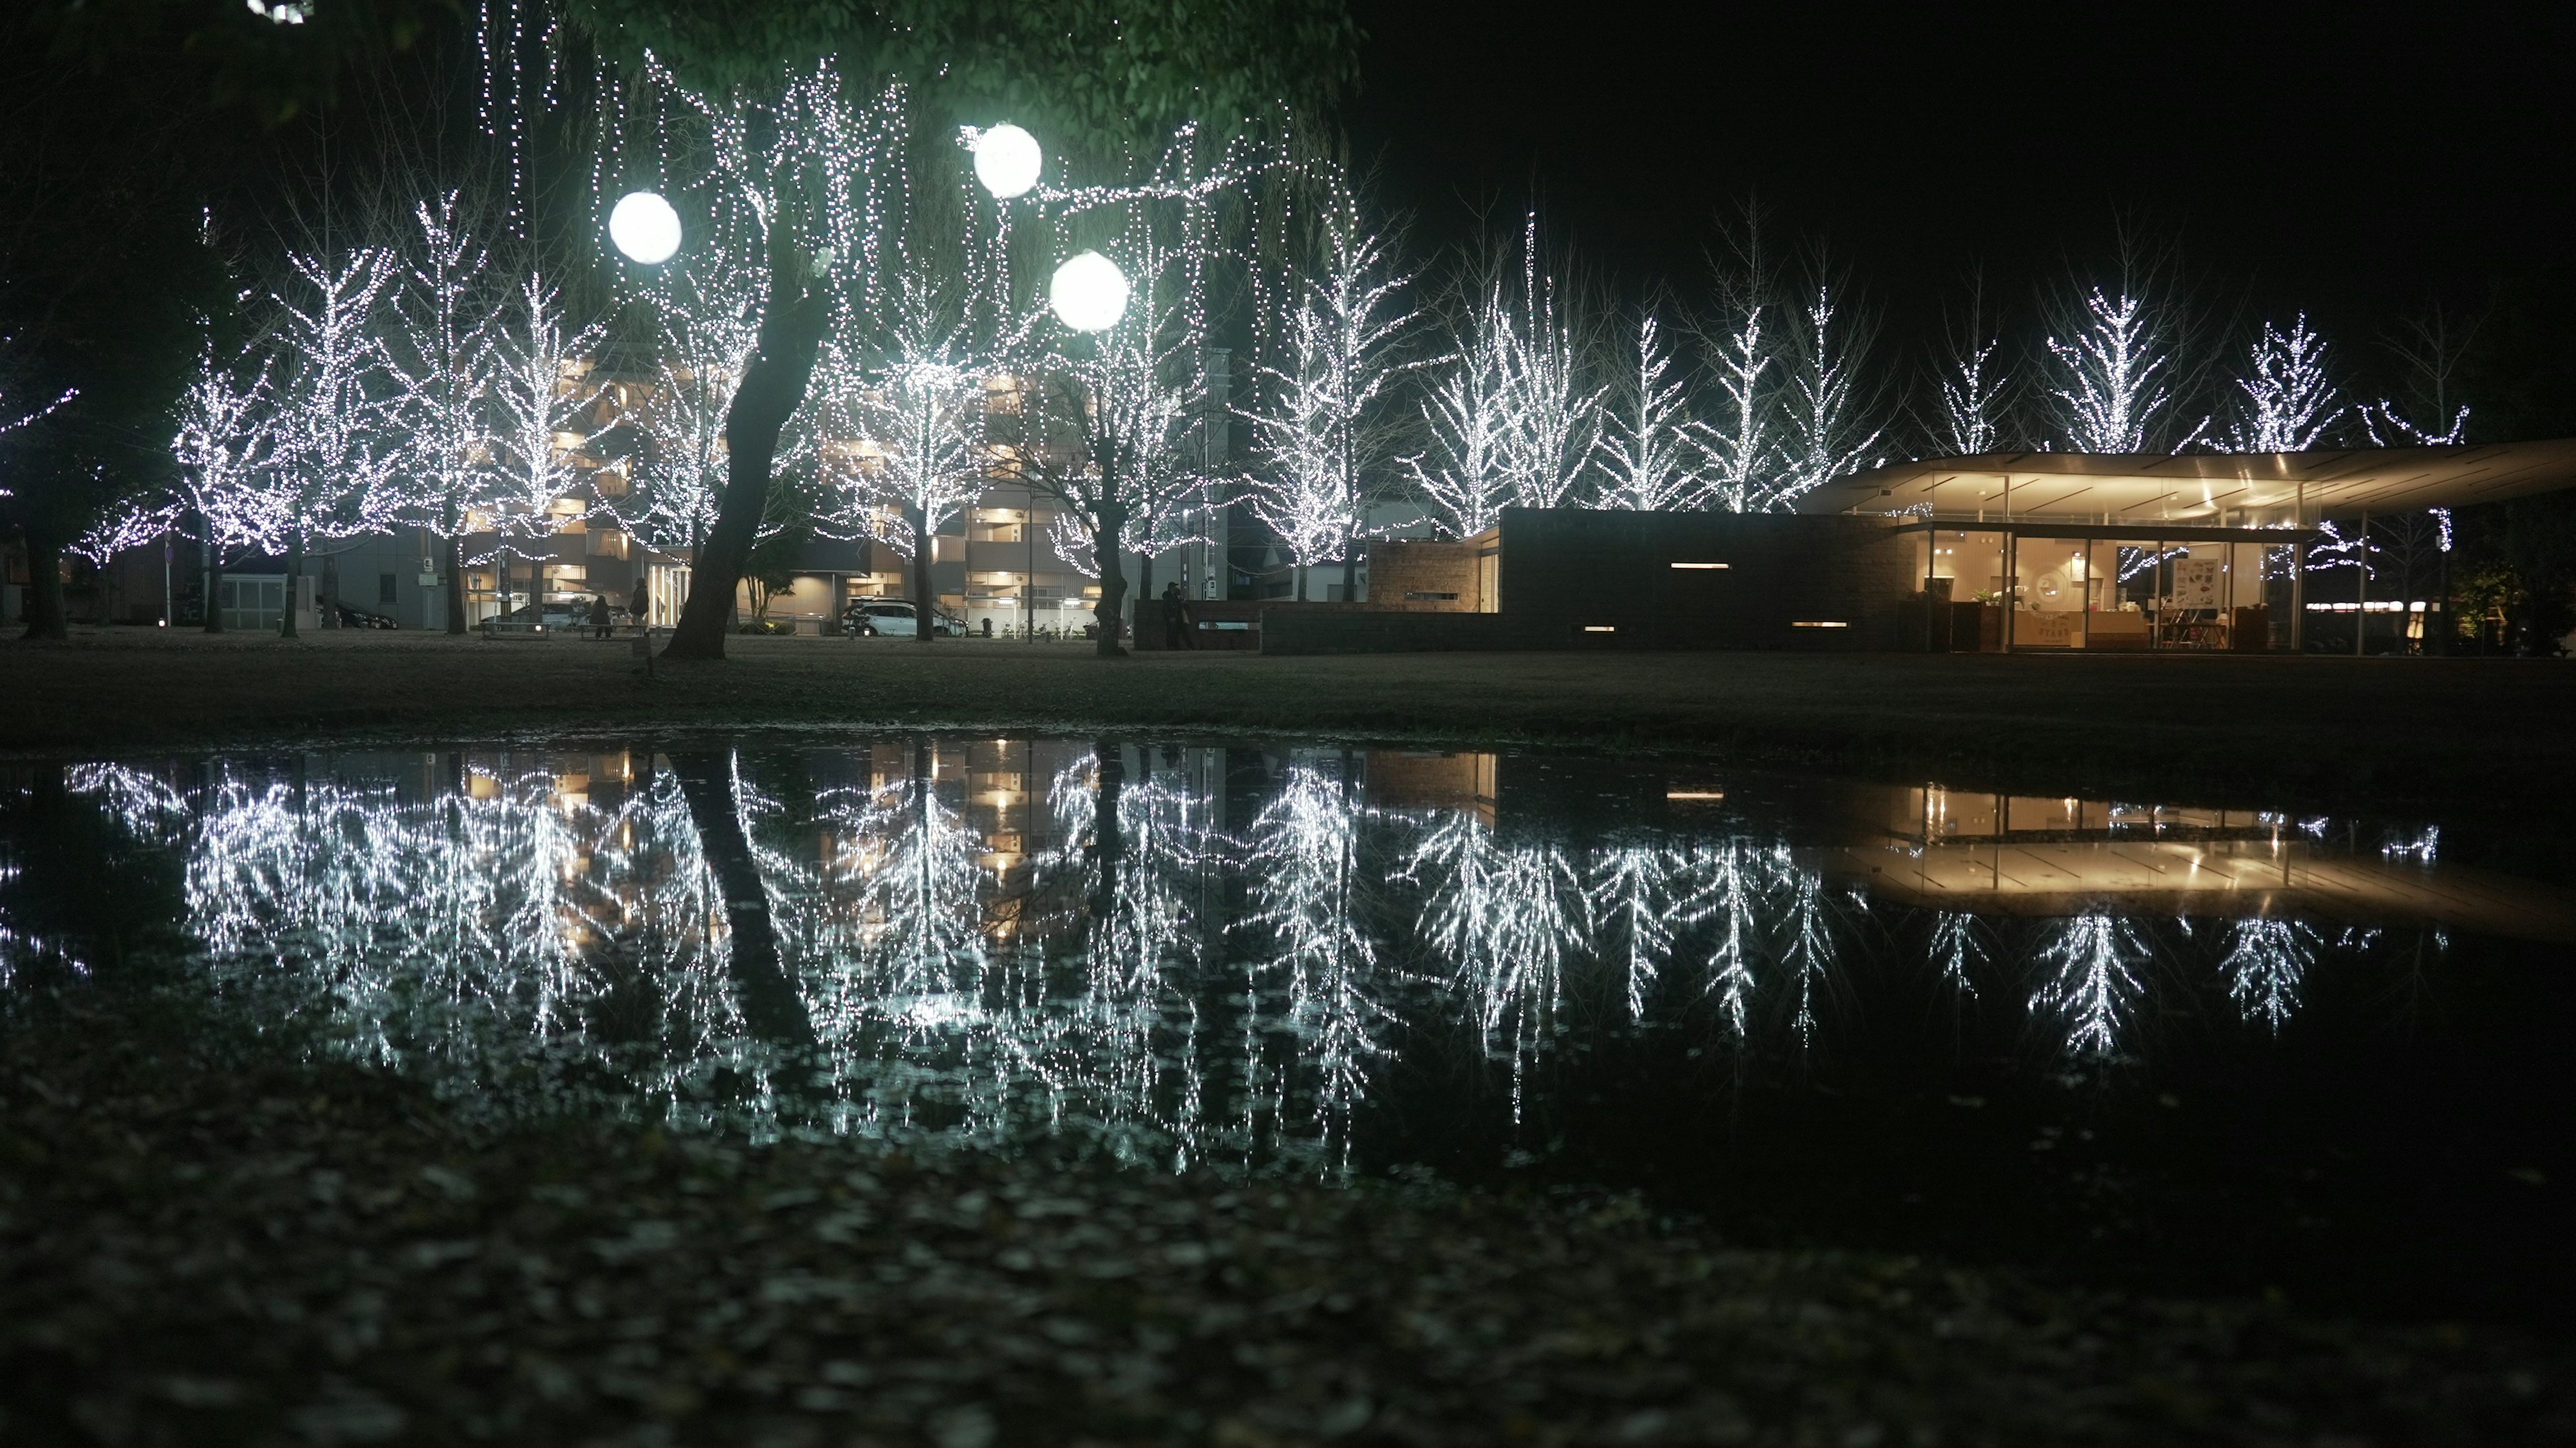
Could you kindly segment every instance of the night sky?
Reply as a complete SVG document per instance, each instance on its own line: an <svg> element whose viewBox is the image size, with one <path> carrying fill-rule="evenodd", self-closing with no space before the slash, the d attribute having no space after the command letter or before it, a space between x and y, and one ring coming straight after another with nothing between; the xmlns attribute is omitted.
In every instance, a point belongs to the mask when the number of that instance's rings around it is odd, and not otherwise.
<svg viewBox="0 0 2576 1448"><path fill-rule="evenodd" d="M1477 200L1515 217L1535 182L1558 236L1627 289L1662 279L1689 300L1705 294L1708 223L1752 194L1770 206L1779 239L1829 242L1901 333L1933 323L1945 292L1976 262L2007 305L2109 250L2116 216L2181 249L2196 300L2222 320L2308 309L2325 324L2373 329L2436 298L2475 307L2496 282L2576 256L2576 24L2566 6L2301 10L2251 3L2221 8L2058 6L2024 12L1929 5L1900 10L1822 5L1658 5L1606 0L1475 7L1363 2L1365 88L1348 115L1356 159L1379 163L1380 196L1415 212L1415 241L1434 246L1469 233Z"/></svg>

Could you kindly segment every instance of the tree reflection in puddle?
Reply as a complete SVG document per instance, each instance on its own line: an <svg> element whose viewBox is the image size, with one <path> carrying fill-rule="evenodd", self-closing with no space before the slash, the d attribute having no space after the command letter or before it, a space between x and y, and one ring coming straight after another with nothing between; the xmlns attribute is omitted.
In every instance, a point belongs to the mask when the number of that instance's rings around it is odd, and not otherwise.
<svg viewBox="0 0 2576 1448"><path fill-rule="evenodd" d="M1391 1073L1434 1074L1461 1044L1506 1079L1513 1129L1557 1083L1542 1069L1568 1052L1635 1053L1674 1033L1734 1059L1830 1062L1839 1026L1900 979L1920 979L1965 1010L1992 996L2021 1003L2035 1072L2067 1060L2139 1063L2158 1049L2141 1021L2207 995L2268 1039L2290 1031L2321 972L2362 968L2387 937L2447 948L2452 924L2561 940L2571 917L2563 891L2443 865L2437 831L2340 829L2326 821L1788 783L1712 810L1726 791L1668 789L1659 765L1620 766L1647 786L1516 794L1511 758L911 737L839 749L714 743L662 751L470 750L70 766L59 784L179 865L183 928L212 974L251 1007L323 1021L335 1049L434 1075L458 1097L510 1112L577 1089L674 1122L986 1144L1061 1133L1167 1168L1351 1170ZM57 946L5 912L15 877L0 856L0 967ZM10 828L32 827L23 789Z"/></svg>

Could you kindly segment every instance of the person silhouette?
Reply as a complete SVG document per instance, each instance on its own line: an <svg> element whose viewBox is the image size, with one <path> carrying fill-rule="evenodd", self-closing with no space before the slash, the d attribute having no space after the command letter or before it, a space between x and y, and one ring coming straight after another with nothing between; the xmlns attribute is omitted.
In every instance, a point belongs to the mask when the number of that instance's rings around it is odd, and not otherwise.
<svg viewBox="0 0 2576 1448"><path fill-rule="evenodd" d="M1159 598L1162 605L1166 651L1197 647L1189 625L1187 603L1179 583L1176 579L1169 583Z"/></svg>

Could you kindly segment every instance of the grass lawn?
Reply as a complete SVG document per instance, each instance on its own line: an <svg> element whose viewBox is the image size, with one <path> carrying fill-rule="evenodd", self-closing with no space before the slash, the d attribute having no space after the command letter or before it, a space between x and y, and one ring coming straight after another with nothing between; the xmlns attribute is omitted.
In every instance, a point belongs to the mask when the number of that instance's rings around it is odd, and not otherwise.
<svg viewBox="0 0 2576 1448"><path fill-rule="evenodd" d="M352 732L403 738L664 728L933 726L1002 731L1169 731L1234 736L1289 733L1399 742L1716 750L1745 760L2039 793L2109 792L2181 802L2437 806L2455 810L2576 798L2576 667L2560 661L2181 656L1951 656L1758 653L1440 654L1273 658L1226 652L1097 660L1081 644L735 637L725 663L660 664L649 681L628 640L489 641L419 633L318 632L294 643L261 636L103 628L78 632L69 644L0 647L0 748L52 751L247 743Z"/></svg>

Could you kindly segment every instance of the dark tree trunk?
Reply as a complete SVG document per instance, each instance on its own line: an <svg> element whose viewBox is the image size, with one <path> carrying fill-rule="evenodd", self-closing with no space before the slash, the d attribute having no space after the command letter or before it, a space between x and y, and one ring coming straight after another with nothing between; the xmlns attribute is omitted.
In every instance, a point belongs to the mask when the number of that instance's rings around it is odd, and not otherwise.
<svg viewBox="0 0 2576 1448"><path fill-rule="evenodd" d="M927 527L927 516L924 510L914 509L912 513L914 590L916 609L916 636L918 641L927 644L934 638L935 588L932 569L934 540Z"/></svg>
<svg viewBox="0 0 2576 1448"><path fill-rule="evenodd" d="M67 610L61 576L62 552L60 544L40 528L30 526L24 534L29 566L29 583L23 640L67 640Z"/></svg>
<svg viewBox="0 0 2576 1448"><path fill-rule="evenodd" d="M728 965L745 1024L761 1039L782 1045L811 1046L816 1038L802 998L781 967L775 928L764 884L741 821L730 755L711 751L674 752L670 758L705 859L723 896L729 926Z"/></svg>
<svg viewBox="0 0 2576 1448"><path fill-rule="evenodd" d="M781 431L805 398L827 320L825 300L812 284L802 255L785 243L773 249L770 290L760 326L758 348L743 374L727 415L728 476L716 521L693 564L690 592L664 657L721 660L738 590L768 498L772 467Z"/></svg>
<svg viewBox="0 0 2576 1448"><path fill-rule="evenodd" d="M1356 602L1356 570L1360 555L1359 545L1355 541L1347 546L1343 562L1342 601L1348 603Z"/></svg>
<svg viewBox="0 0 2576 1448"><path fill-rule="evenodd" d="M299 532L290 539L288 554L288 571L285 584L281 623L279 637L287 639L299 638L296 610L303 559L303 540Z"/></svg>
<svg viewBox="0 0 2576 1448"><path fill-rule="evenodd" d="M338 628L340 585L337 554L326 555L320 586L319 623L323 629L329 630Z"/></svg>
<svg viewBox="0 0 2576 1448"><path fill-rule="evenodd" d="M1096 654L1100 657L1124 657L1127 652L1118 639L1127 585L1120 558L1126 514L1124 507L1105 506L1099 511L1096 555L1101 577L1101 598L1094 611L1097 625Z"/></svg>
<svg viewBox="0 0 2576 1448"><path fill-rule="evenodd" d="M461 539L452 533L445 538L446 618L446 632L452 635L462 635L468 632Z"/></svg>
<svg viewBox="0 0 2576 1448"><path fill-rule="evenodd" d="M220 601L221 584L224 576L224 569L217 549L210 545L205 548L206 563L204 574L203 630L208 633L220 633L224 631Z"/></svg>
<svg viewBox="0 0 2576 1448"><path fill-rule="evenodd" d="M1096 870L1092 915L1094 931L1107 932L1112 928L1117 905L1119 877L1125 852L1119 812L1124 777L1123 752L1115 743L1104 740L1095 742L1096 787L1094 832L1091 848Z"/></svg>
<svg viewBox="0 0 2576 1448"><path fill-rule="evenodd" d="M1135 592L1140 608L1151 605L1156 598L1154 587L1154 558L1150 552L1141 552L1139 574ZM1138 625L1142 629L1141 617Z"/></svg>

